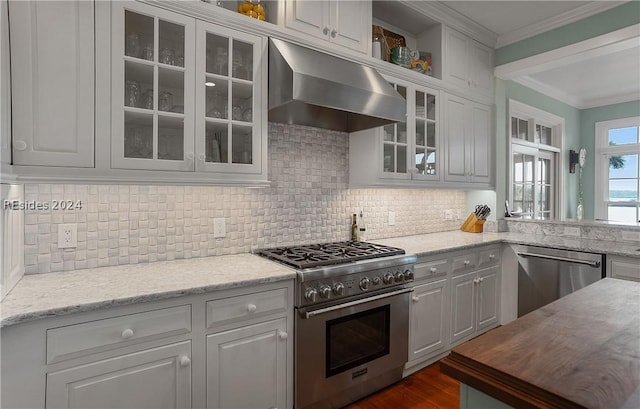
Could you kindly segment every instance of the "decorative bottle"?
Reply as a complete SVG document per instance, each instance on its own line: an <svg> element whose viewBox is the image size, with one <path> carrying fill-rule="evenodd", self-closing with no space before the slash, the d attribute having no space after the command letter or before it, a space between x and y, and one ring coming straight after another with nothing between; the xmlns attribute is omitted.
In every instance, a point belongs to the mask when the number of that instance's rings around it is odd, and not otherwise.
<svg viewBox="0 0 640 409"><path fill-rule="evenodd" d="M352 216L351 235L351 241L358 241L358 231L357 218L357 214L354 213Z"/></svg>

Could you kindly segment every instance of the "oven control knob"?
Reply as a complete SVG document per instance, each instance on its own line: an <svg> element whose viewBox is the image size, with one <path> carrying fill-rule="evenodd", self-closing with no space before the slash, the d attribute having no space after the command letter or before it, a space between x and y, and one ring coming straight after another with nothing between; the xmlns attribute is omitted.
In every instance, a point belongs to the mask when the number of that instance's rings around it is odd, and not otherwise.
<svg viewBox="0 0 640 409"><path fill-rule="evenodd" d="M363 277L360 281L359 285L362 290L368 290L370 285L371 281L368 277Z"/></svg>
<svg viewBox="0 0 640 409"><path fill-rule="evenodd" d="M383 276L383 280L384 284L388 284L387 285L392 283L394 279L393 275L391 273L387 273Z"/></svg>
<svg viewBox="0 0 640 409"><path fill-rule="evenodd" d="M333 285L333 291L336 296L343 296L345 292L345 287L343 283L339 282L338 282Z"/></svg>
<svg viewBox="0 0 640 409"><path fill-rule="evenodd" d="M331 294L331 287L330 287L327 285L322 285L319 290L319 294L321 298L329 298Z"/></svg>
<svg viewBox="0 0 640 409"><path fill-rule="evenodd" d="M315 302L318 294L317 290L314 288L308 288L305 292L305 299L310 302Z"/></svg>
<svg viewBox="0 0 640 409"><path fill-rule="evenodd" d="M379 285L381 282L381 278L378 276L376 276L372 278L373 285Z"/></svg>
<svg viewBox="0 0 640 409"><path fill-rule="evenodd" d="M400 271L395 274L395 280L396 282L400 282L404 281L404 276L403 272L400 272Z"/></svg>
<svg viewBox="0 0 640 409"><path fill-rule="evenodd" d="M405 270L404 273L404 277L405 281L412 281L414 278L414 274L413 272L409 270Z"/></svg>

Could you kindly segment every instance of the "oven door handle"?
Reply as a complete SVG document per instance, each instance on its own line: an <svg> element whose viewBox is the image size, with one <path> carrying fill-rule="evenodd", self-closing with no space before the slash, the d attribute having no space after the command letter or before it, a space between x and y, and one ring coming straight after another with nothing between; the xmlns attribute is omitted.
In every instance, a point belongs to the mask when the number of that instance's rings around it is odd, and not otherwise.
<svg viewBox="0 0 640 409"><path fill-rule="evenodd" d="M312 317L340 309L347 308L355 306L369 302L386 298L406 293L412 292L414 288L406 288L404 289L398 290L387 293L376 295L377 296L368 297L358 300L316 310L300 312L300 314L304 319L308 319Z"/></svg>

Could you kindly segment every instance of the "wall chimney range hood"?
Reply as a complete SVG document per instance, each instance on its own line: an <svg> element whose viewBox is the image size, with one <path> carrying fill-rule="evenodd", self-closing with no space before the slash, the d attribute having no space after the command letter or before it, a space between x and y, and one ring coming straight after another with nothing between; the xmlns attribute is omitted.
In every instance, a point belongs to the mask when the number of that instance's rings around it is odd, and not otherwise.
<svg viewBox="0 0 640 409"><path fill-rule="evenodd" d="M406 120L406 101L375 69L304 47L276 39L271 38L269 45L269 120L273 122L304 125L347 132L352 132L377 127Z"/></svg>

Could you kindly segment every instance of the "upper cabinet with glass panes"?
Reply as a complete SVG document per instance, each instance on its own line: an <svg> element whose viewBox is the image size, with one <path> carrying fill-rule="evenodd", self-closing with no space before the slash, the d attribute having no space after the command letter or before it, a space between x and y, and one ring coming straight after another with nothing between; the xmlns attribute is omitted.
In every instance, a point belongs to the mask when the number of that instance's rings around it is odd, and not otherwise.
<svg viewBox="0 0 640 409"><path fill-rule="evenodd" d="M117 169L136 169L211 172L225 173L225 178L246 174L266 178L264 159L266 152L265 117L266 77L265 66L261 63L266 51L266 39L238 32L140 3L112 3L112 118L111 167Z"/></svg>
<svg viewBox="0 0 640 409"><path fill-rule="evenodd" d="M441 168L440 159L441 155L439 131L439 92L397 79L390 79L390 84L407 102L407 115L405 121L391 124L378 128L358 132L350 135L350 184L354 186L373 186L377 185L400 186L418 186L425 181L441 181ZM372 162L375 162L376 171L372 173ZM377 140L377 144L371 143L372 139Z"/></svg>

